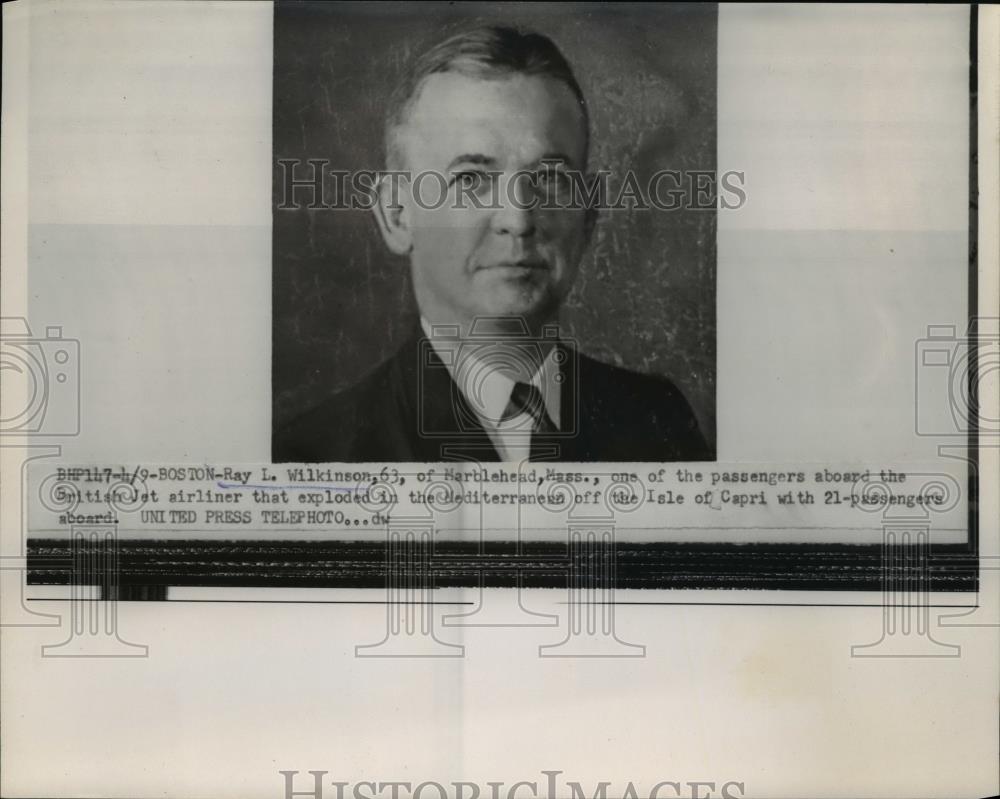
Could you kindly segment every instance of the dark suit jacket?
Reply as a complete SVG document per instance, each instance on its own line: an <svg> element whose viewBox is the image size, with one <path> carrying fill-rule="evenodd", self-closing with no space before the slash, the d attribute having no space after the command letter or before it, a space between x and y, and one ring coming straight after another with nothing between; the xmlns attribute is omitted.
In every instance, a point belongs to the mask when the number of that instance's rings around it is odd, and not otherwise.
<svg viewBox="0 0 1000 799"><path fill-rule="evenodd" d="M272 460L276 462L430 462L460 460L499 461L499 455L461 391L423 333L419 330L397 353L354 386L335 395L273 433ZM560 344L566 355L562 375L560 432L536 441L547 452L539 459L575 462L624 461L694 461L714 459L715 455L703 436L688 402L671 382L601 363Z"/></svg>

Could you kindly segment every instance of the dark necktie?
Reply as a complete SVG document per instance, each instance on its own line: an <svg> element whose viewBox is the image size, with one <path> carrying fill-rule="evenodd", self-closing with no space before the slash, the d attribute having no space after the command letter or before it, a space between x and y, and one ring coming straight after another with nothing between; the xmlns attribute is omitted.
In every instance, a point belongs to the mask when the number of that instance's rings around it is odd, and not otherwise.
<svg viewBox="0 0 1000 799"><path fill-rule="evenodd" d="M547 451L552 448L551 443L547 446L543 443L543 438L558 431L548 414L545 407L544 399L541 392L535 385L521 382L516 382L513 387L510 399L502 417L502 421L506 421L522 413L528 414L533 420L530 449L530 460L534 461L541 458L551 459L552 454Z"/></svg>

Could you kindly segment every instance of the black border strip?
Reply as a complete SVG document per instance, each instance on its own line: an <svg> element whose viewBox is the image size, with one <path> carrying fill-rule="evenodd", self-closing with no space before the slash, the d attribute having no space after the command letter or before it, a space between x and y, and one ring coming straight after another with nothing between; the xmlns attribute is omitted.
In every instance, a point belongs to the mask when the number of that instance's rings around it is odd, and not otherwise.
<svg viewBox="0 0 1000 799"><path fill-rule="evenodd" d="M969 80L970 108L969 119L969 212L968 247L969 267L968 290L969 343L970 347L968 397L978 400L979 370L978 301L978 222L979 200L978 157L978 4L970 5ZM979 408L974 406L969 414L968 449L968 543L970 551L978 561L979 541Z"/></svg>
<svg viewBox="0 0 1000 799"><path fill-rule="evenodd" d="M922 579L928 591L976 591L978 584L978 557L964 545L932 547L922 563L913 547L899 546L895 552L890 573L882 545L831 545L659 543L615 545L615 570L603 579L592 569L592 585L629 589L729 589L883 591L890 576L893 584L917 586ZM191 586L386 588L388 574L386 542L334 541L118 541L115 577L121 598L139 598L152 587ZM581 557L570 554L566 543L535 542L516 544L438 542L434 546L425 568L393 566L393 579L428 581L435 587L479 587L567 588L571 569L580 569ZM85 544L75 555L66 539L38 539L31 542L28 584L70 585L74 562L81 562L82 551L92 563L100 545Z"/></svg>

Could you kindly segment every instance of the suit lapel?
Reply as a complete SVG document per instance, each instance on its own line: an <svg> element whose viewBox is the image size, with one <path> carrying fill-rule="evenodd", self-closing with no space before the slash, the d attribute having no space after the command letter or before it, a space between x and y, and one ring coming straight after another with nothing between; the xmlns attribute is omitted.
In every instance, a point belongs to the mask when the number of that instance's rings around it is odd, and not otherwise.
<svg viewBox="0 0 1000 799"><path fill-rule="evenodd" d="M400 401L403 419L407 419L411 448L418 460L429 462L464 460L479 461L499 461L499 455L475 413L430 342L419 328L396 356L400 388Z"/></svg>

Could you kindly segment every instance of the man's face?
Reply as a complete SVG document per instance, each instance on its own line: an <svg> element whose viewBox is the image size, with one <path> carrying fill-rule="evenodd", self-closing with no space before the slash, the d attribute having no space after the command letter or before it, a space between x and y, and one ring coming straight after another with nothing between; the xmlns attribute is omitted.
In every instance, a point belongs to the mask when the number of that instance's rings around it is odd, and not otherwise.
<svg viewBox="0 0 1000 799"><path fill-rule="evenodd" d="M442 181L429 176L403 191L415 292L421 312L432 324L468 324L478 316L521 316L533 327L552 318L571 286L590 230L586 211L580 208L529 208L547 198L563 200L569 195L569 170L584 171L586 133L581 110L569 87L550 78L516 75L495 79L481 79L456 73L441 73L427 78L398 139L405 166L413 177L428 170L444 176ZM437 202L446 183L446 202Z"/></svg>

